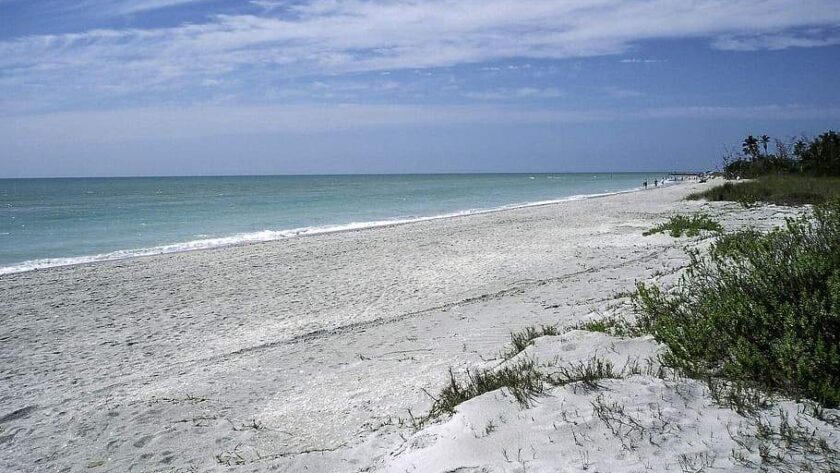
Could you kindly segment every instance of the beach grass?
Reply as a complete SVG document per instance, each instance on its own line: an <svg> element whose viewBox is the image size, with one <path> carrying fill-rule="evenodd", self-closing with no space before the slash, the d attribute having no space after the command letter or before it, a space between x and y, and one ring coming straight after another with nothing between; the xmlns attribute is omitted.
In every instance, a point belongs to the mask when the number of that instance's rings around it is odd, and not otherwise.
<svg viewBox="0 0 840 473"><path fill-rule="evenodd" d="M511 333L511 340L510 347L503 354L503 358L508 359L512 358L521 352L525 350L528 346L532 344L533 340L542 336L559 335L559 331L556 326L547 325L543 325L539 327L527 327L520 331Z"/></svg>
<svg viewBox="0 0 840 473"><path fill-rule="evenodd" d="M562 366L554 373L547 377L547 381L554 386L564 386L578 383L587 390L598 389L602 386L597 382L604 379L618 379L623 377L624 373L615 369L611 361L592 357L589 361L567 366Z"/></svg>
<svg viewBox="0 0 840 473"><path fill-rule="evenodd" d="M699 193L694 193L687 196L687 200L730 201L737 202L747 205L753 205L760 202L781 205L791 206L809 204L818 204L840 198L840 177L814 177L798 175L769 175L760 177L754 180L734 183L728 182Z"/></svg>
<svg viewBox="0 0 840 473"><path fill-rule="evenodd" d="M638 323L668 347L667 362L691 375L704 378L715 377L781 392L797 398L810 398L828 407L840 406L840 200L815 207L813 214L788 221L785 227L763 234L749 229L721 237L703 256L696 250L690 251L690 264L677 286L668 293L653 285L639 284L633 299L638 315Z"/></svg>
<svg viewBox="0 0 840 473"><path fill-rule="evenodd" d="M612 316L588 321L579 325L578 329L594 332L599 332L618 337L635 337L645 334L639 327L623 318Z"/></svg>
<svg viewBox="0 0 840 473"><path fill-rule="evenodd" d="M643 233L644 237L654 234L667 232L671 237L678 238L684 235L690 237L699 236L701 231L709 231L718 233L723 231L722 225L707 215L703 214L689 216L679 215L670 217L668 221L658 225Z"/></svg>
<svg viewBox="0 0 840 473"><path fill-rule="evenodd" d="M504 388L522 407L528 407L535 398L544 392L547 386L564 386L572 384L579 385L586 390L597 389L601 387L597 381L605 379L617 379L640 372L637 365L630 364L622 370L617 370L609 360L594 357L585 362L555 367L549 375L541 371L532 359L528 358L505 364L495 369L467 371L464 380L459 380L450 368L447 383L436 396L429 394L433 401L432 406L426 414L417 418L409 411L412 425L417 429L421 428L430 421L446 415L454 414L458 405L483 394ZM553 335L557 333L550 330L546 335ZM536 329L527 333L536 333Z"/></svg>
<svg viewBox="0 0 840 473"><path fill-rule="evenodd" d="M429 420L434 419L446 414L453 414L458 405L482 394L504 388L523 406L528 406L533 398L544 391L543 375L537 368L533 360L521 360L516 363L494 370L467 371L465 381L459 381L450 368L448 382L438 395L433 397L433 404L427 415L414 421L415 426L421 426Z"/></svg>

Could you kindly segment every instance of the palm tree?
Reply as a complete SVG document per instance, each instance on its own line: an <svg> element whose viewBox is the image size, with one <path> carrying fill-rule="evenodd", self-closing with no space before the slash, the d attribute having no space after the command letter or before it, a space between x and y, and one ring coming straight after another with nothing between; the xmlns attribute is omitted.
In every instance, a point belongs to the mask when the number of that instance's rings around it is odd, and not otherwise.
<svg viewBox="0 0 840 473"><path fill-rule="evenodd" d="M751 157L751 160L755 160L759 153L759 149L758 145L759 141L753 135L749 135L743 142L742 147L744 154Z"/></svg>
<svg viewBox="0 0 840 473"><path fill-rule="evenodd" d="M759 139L763 146L764 150L764 156L766 157L768 154L768 144L770 140L769 136L765 134L763 134Z"/></svg>

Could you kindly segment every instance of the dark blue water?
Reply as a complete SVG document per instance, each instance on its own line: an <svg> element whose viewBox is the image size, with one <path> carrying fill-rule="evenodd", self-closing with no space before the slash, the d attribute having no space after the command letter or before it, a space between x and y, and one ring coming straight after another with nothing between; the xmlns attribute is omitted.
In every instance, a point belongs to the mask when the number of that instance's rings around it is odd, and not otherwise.
<svg viewBox="0 0 840 473"><path fill-rule="evenodd" d="M624 191L639 187L643 180L662 179L662 174L651 173L585 174L562 174L393 175L329 176L168 177L142 178L0 179L0 274L42 267L220 246L246 242L288 238L296 235L380 225L397 220L414 220L580 196Z"/></svg>

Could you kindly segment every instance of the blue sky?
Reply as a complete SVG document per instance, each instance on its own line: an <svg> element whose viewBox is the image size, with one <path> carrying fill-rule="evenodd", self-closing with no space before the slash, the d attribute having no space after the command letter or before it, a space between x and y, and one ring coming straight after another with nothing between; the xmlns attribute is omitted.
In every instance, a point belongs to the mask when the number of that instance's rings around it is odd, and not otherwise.
<svg viewBox="0 0 840 473"><path fill-rule="evenodd" d="M785 138L840 127L840 97L836 92L840 68L840 11L836 0L503 0L351 1L85 0L0 0L0 177L114 175L564 171L707 169L716 167L726 146L737 144L746 132Z"/></svg>

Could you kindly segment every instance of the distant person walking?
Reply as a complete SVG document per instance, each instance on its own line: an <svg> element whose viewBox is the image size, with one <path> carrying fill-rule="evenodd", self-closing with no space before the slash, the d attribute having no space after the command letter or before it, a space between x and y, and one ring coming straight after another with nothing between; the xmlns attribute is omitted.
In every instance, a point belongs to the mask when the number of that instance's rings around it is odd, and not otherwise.
<svg viewBox="0 0 840 473"><path fill-rule="evenodd" d="M654 182L655 187L658 187L658 180L655 179Z"/></svg>
<svg viewBox="0 0 840 473"><path fill-rule="evenodd" d="M643 188L646 190L648 186L648 183L646 179L644 182L643 180Z"/></svg>

